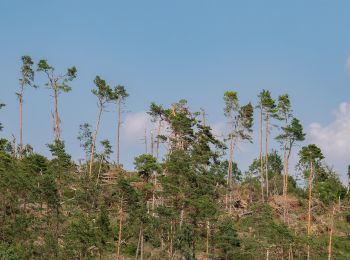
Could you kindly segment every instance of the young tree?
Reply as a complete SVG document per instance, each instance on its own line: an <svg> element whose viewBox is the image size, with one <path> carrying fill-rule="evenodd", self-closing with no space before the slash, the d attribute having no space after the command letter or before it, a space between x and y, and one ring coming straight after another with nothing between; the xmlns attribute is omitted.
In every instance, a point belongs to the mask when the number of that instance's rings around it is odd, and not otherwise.
<svg viewBox="0 0 350 260"><path fill-rule="evenodd" d="M305 133L303 133L303 128L298 119L292 117L292 112L289 97L287 94L279 96L278 100L278 104L277 106L278 110L279 118L284 121L284 125L282 128L282 133L276 139L280 141L283 145L283 153L284 169L283 186L284 208L284 220L286 223L287 213L287 195L288 191L289 161L291 155L292 149L296 142L300 142L305 140Z"/></svg>
<svg viewBox="0 0 350 260"><path fill-rule="evenodd" d="M117 149L117 165L120 165L120 137L121 117L121 107L125 100L129 95L126 91L125 87L121 85L119 85L114 88L114 98L117 102L118 117L117 120L117 145L116 143Z"/></svg>
<svg viewBox="0 0 350 260"><path fill-rule="evenodd" d="M111 88L106 84L105 80L102 79L98 76L96 76L94 80L94 84L96 85L97 89L93 89L92 92L98 99L98 108L99 110L94 133L92 139L90 156L89 175L91 177L95 151L96 141L100 126L100 124L103 112L105 108L106 104L114 99L114 96Z"/></svg>
<svg viewBox="0 0 350 260"><path fill-rule="evenodd" d="M310 236L311 234L311 217L312 195L312 189L313 185L312 185L314 177L315 171L315 167L324 157L320 148L313 144L307 146L305 146L300 150L299 155L300 158L299 163L307 168L308 168L309 172L308 171L309 177L309 195L308 208L307 229L307 235ZM308 246L307 255L307 259L310 259L310 246Z"/></svg>
<svg viewBox="0 0 350 260"><path fill-rule="evenodd" d="M19 100L20 109L20 119L19 117L20 123L20 127L19 131L20 139L19 148L20 152L20 156L22 155L23 145L23 121L22 123L23 115L23 96L25 87L29 86L32 87L36 88L37 87L34 83L34 71L32 67L33 63L33 62L30 56L22 56L21 59L22 59L21 74L21 78L19 79L20 87L19 91L16 94Z"/></svg>
<svg viewBox="0 0 350 260"><path fill-rule="evenodd" d="M79 133L77 138L80 142L80 147L82 147L85 153L85 158L87 162L90 156L92 141L93 138L92 135L91 125L89 123L85 123L80 125Z"/></svg>
<svg viewBox="0 0 350 260"><path fill-rule="evenodd" d="M263 164L265 167L265 179L266 193L267 199L269 196L269 186L268 165L268 140L270 129L270 121L269 121L272 117L276 117L276 111L277 113L275 101L276 100L272 99L270 91L266 90L264 90L258 95L259 101L258 106L260 109L260 154L261 172L263 172ZM262 134L263 128L262 130L263 121L265 121L265 162L263 161L262 146L262 138L263 140Z"/></svg>
<svg viewBox="0 0 350 260"><path fill-rule="evenodd" d="M58 104L58 98L60 93L65 92L65 93L70 92L72 88L67 84L71 81L76 77L77 70L75 66L68 68L66 73L62 75L63 74L55 74L55 69L48 64L46 60L40 60L37 67L37 71L42 72L46 75L48 81L45 85L52 90L52 96L54 100L54 111L52 115L54 122L53 131L54 129L54 136L55 140L60 140L61 130L60 126L61 120L59 115Z"/></svg>

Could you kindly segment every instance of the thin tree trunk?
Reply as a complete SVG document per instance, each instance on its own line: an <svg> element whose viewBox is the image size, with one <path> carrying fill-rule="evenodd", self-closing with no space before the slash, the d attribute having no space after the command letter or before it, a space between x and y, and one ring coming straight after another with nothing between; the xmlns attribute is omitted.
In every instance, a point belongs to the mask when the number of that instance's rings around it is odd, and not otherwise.
<svg viewBox="0 0 350 260"><path fill-rule="evenodd" d="M169 258L172 259L173 255L173 221L171 221L170 232L170 239L169 254Z"/></svg>
<svg viewBox="0 0 350 260"><path fill-rule="evenodd" d="M209 244L210 228L210 223L211 222L207 221L207 229L206 244L206 255L208 260L209 260Z"/></svg>
<svg viewBox="0 0 350 260"><path fill-rule="evenodd" d="M230 134L229 132L230 138L230 152L228 166L228 176L227 183L229 187L230 188L232 180L232 172L233 154L233 116L231 111L230 116Z"/></svg>
<svg viewBox="0 0 350 260"><path fill-rule="evenodd" d="M142 229L140 226L140 230L139 235L137 248L136 253L135 260L139 259L138 258L139 253L140 249L141 239Z"/></svg>
<svg viewBox="0 0 350 260"><path fill-rule="evenodd" d="M152 216L155 216L155 192L157 181L157 176L155 170L153 173L153 185L152 200Z"/></svg>
<svg viewBox="0 0 350 260"><path fill-rule="evenodd" d="M184 215L184 204L183 204L181 209L180 216L180 223L179 224L181 230L181 228L183 223Z"/></svg>
<svg viewBox="0 0 350 260"><path fill-rule="evenodd" d="M266 187L266 191L267 201L269 197L269 186L268 169L268 143L269 127L269 115L270 114L266 113L266 138L265 142L266 140L265 146L266 144L265 154L266 152L265 159L265 169Z"/></svg>
<svg viewBox="0 0 350 260"><path fill-rule="evenodd" d="M260 111L260 165L261 183L261 192L262 202L264 202L264 180L263 163L263 156L262 152L263 138L263 109L261 104Z"/></svg>
<svg viewBox="0 0 350 260"><path fill-rule="evenodd" d="M143 223L141 223L141 231L142 229L141 235L141 239L140 243L141 241L140 250L141 256L141 260L144 260L144 234Z"/></svg>
<svg viewBox="0 0 350 260"><path fill-rule="evenodd" d="M120 214L119 221L119 228L118 237L117 254L117 259L121 258L120 257L120 253L122 237L122 226L123 210L123 196L121 197L120 206L120 211L119 216Z"/></svg>
<svg viewBox="0 0 350 260"><path fill-rule="evenodd" d="M228 199L226 194L226 210L228 207L229 212L231 212L232 196L231 197L232 178L233 154L234 142L233 137L234 139L233 131L234 127L233 126L233 115L231 111L230 116L230 134L229 132L230 140L230 151L228 165L227 183L229 191L228 192Z"/></svg>
<svg viewBox="0 0 350 260"><path fill-rule="evenodd" d="M150 134L150 140L151 138L150 143L151 155L154 156L154 142L153 131L151 131Z"/></svg>
<svg viewBox="0 0 350 260"><path fill-rule="evenodd" d="M98 175L96 181L96 187L98 184L102 168L102 163L104 158L102 155L101 158L99 165Z"/></svg>
<svg viewBox="0 0 350 260"><path fill-rule="evenodd" d="M310 162L310 168L309 185L309 194L308 211L308 218L307 229L307 233L308 237L310 236L311 232L311 214L312 196L312 179L313 181L314 167L312 159ZM307 251L307 259L309 260L310 258L310 247L308 244Z"/></svg>
<svg viewBox="0 0 350 260"><path fill-rule="evenodd" d="M60 140L60 132L61 134L60 125L60 121L58 109L58 91L56 86L54 86L54 104L55 122L55 128L54 126L55 132L55 140Z"/></svg>
<svg viewBox="0 0 350 260"><path fill-rule="evenodd" d="M331 225L329 237L328 254L328 260L331 260L332 258L332 240L334 228L334 220L335 210L335 206L333 206L333 209L331 219Z"/></svg>
<svg viewBox="0 0 350 260"><path fill-rule="evenodd" d="M20 110L20 140L19 146L20 150L20 155L18 156L22 157L23 147L23 119L22 121L23 117L23 91L19 94ZM23 85L22 88L23 90Z"/></svg>
<svg viewBox="0 0 350 260"><path fill-rule="evenodd" d="M159 156L159 150L160 138L159 138L161 130L161 120L159 119L157 130L157 134L156 149L156 158L158 162Z"/></svg>
<svg viewBox="0 0 350 260"><path fill-rule="evenodd" d="M121 99L122 98L118 97L118 111L117 128L117 164L119 167L120 163L120 134L121 118Z"/></svg>
<svg viewBox="0 0 350 260"><path fill-rule="evenodd" d="M283 211L284 221L286 224L287 220L286 222L287 217L287 184L288 180L287 175L288 170L287 167L287 156L286 145L287 140L285 140L283 149L284 159L284 168L283 185L283 189L284 207Z"/></svg>
<svg viewBox="0 0 350 260"><path fill-rule="evenodd" d="M102 104L100 104L100 108L98 116L96 123L95 133L94 134L92 142L90 158L89 175L90 178L92 173L92 169L94 158L95 148L97 136L99 130L101 117L102 116L103 108Z"/></svg>
<svg viewBox="0 0 350 260"><path fill-rule="evenodd" d="M269 260L269 248L267 248L266 253L266 260Z"/></svg>
<svg viewBox="0 0 350 260"><path fill-rule="evenodd" d="M144 134L145 150L145 153L148 154L148 150L147 135L147 130L145 127Z"/></svg>

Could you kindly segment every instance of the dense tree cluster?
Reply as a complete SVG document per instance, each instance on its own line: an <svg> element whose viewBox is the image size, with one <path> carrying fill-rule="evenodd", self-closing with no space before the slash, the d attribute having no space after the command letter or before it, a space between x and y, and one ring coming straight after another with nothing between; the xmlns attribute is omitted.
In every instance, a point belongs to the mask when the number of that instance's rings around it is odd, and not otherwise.
<svg viewBox="0 0 350 260"><path fill-rule="evenodd" d="M350 259L350 228L349 187L341 183L337 174L323 162L324 157L320 148L313 144L302 147L298 152L299 162L296 168L302 179L289 174L289 161L293 150L299 149L296 144L305 140L302 124L293 114L291 103L288 94L282 94L275 100L269 90L262 90L258 95L258 102L255 107L251 101L245 105L240 105L237 91L224 92L222 106L228 122L227 136L220 138L214 135L210 126L206 123L205 112L192 112L185 99L166 107L152 102L148 111L157 135L145 136L146 152L134 158L135 171L126 171L120 161L120 135L122 106L129 95L124 86L118 85L113 88L99 76L95 77L92 93L98 99L98 109L94 130L89 123L81 123L78 137L85 154L85 160L77 162L67 153L64 142L61 138L61 119L58 100L60 92L68 92L72 89L69 84L77 75L77 68L71 67L63 74L58 74L46 60L39 60L36 70L44 75L53 98L53 142L46 146L52 156L48 158L35 152L31 145L24 145L22 119L24 91L28 86L36 88L34 63L29 56L23 56L18 96L20 109L20 144L4 138L0 139L0 259L279 259L324 259ZM235 155L240 141L253 143L254 109L259 113L260 152L245 173L241 171ZM117 108L115 147L116 159L112 161L113 146L109 140L98 140L103 113L110 104L115 104ZM272 137L281 145L270 149ZM4 104L0 104L0 112L4 113ZM165 146L165 152L160 152L160 145Z"/></svg>

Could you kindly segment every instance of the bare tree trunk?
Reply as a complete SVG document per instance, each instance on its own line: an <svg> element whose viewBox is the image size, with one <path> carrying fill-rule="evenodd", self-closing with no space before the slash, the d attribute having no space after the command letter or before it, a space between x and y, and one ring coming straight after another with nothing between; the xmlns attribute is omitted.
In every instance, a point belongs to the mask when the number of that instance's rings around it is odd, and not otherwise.
<svg viewBox="0 0 350 260"><path fill-rule="evenodd" d="M96 187L98 184L102 168L102 163L104 158L102 155L100 160L98 174L96 181Z"/></svg>
<svg viewBox="0 0 350 260"><path fill-rule="evenodd" d="M160 138L159 138L161 130L161 121L159 118L157 130L157 134L156 149L156 158L158 162L159 156L159 150Z"/></svg>
<svg viewBox="0 0 350 260"><path fill-rule="evenodd" d="M335 210L335 206L333 206L333 209L331 219L331 225L329 237L328 254L328 260L331 260L332 258L332 240L334 228L334 220Z"/></svg>
<svg viewBox="0 0 350 260"><path fill-rule="evenodd" d="M150 140L151 138L150 143L151 155L154 156L154 142L153 131L151 131L150 134Z"/></svg>
<svg viewBox="0 0 350 260"><path fill-rule="evenodd" d="M266 260L269 260L269 248L267 248L266 253Z"/></svg>
<svg viewBox="0 0 350 260"><path fill-rule="evenodd" d="M139 253L140 249L141 239L142 232L142 228L140 226L140 230L139 235L137 248L136 253L135 260L139 259L138 258Z"/></svg>
<svg viewBox="0 0 350 260"><path fill-rule="evenodd" d="M148 154L148 150L147 135L147 130L145 127L144 134L145 150L145 153Z"/></svg>
<svg viewBox="0 0 350 260"><path fill-rule="evenodd" d="M99 130L101 118L103 110L103 106L104 105L100 104L100 108L98 116L96 123L95 134L94 132L91 148L90 160L89 171L89 176L90 178L92 173L92 169L94 158L95 148L97 136Z"/></svg>
<svg viewBox="0 0 350 260"><path fill-rule="evenodd" d="M60 127L60 119L58 109L58 91L56 86L54 86L54 104L55 122L55 128L54 126L55 134L55 140L60 140L60 136L61 132Z"/></svg>
<svg viewBox="0 0 350 260"><path fill-rule="evenodd" d="M206 244L206 255L208 260L209 260L209 244L210 228L210 223L211 222L207 221L207 229Z"/></svg>
<svg viewBox="0 0 350 260"><path fill-rule="evenodd" d="M143 223L141 223L141 230L142 230L141 234L140 249L141 256L141 260L144 260L144 234Z"/></svg>
<svg viewBox="0 0 350 260"><path fill-rule="evenodd" d="M119 167L120 161L120 133L121 117L121 99L119 96L118 101L118 111L117 128L117 164Z"/></svg>
<svg viewBox="0 0 350 260"><path fill-rule="evenodd" d="M184 204L183 204L181 209L180 216L180 223L179 224L181 230L181 228L183 223L184 215Z"/></svg>
<svg viewBox="0 0 350 260"><path fill-rule="evenodd" d="M23 91L19 94L20 111L20 141L19 145L20 151L20 155L18 156L22 157L23 147L23 124L22 120L23 116ZM23 89L23 85L22 88Z"/></svg>
<svg viewBox="0 0 350 260"><path fill-rule="evenodd" d="M171 221L170 232L170 243L169 254L169 258L172 259L173 255L173 221Z"/></svg>
<svg viewBox="0 0 350 260"><path fill-rule="evenodd" d="M229 132L230 140L230 150L228 166L228 172L227 183L229 191L228 190L229 195L228 196L228 200L226 197L226 208L230 209L229 210L230 213L231 211L232 197L231 193L232 183L232 178L233 160L234 141L234 137L233 130L234 132L233 121L233 114L231 111L230 116L230 134Z"/></svg>
<svg viewBox="0 0 350 260"><path fill-rule="evenodd" d="M117 259L121 258L120 257L120 253L122 237L122 226L123 210L123 195L121 198L120 205L120 209L119 216L120 214L119 221L119 228L118 237L117 254Z"/></svg>
<svg viewBox="0 0 350 260"><path fill-rule="evenodd" d="M263 163L263 156L262 152L263 140L263 109L261 105L260 110L260 165L261 183L261 190L262 202L264 202L264 180Z"/></svg>
<svg viewBox="0 0 350 260"><path fill-rule="evenodd" d="M283 185L283 189L284 207L283 212L284 220L285 224L287 221L287 185L288 181L287 172L288 172L287 165L287 157L286 144L286 140L285 140L283 149L284 159L284 168Z"/></svg>
<svg viewBox="0 0 350 260"><path fill-rule="evenodd" d="M311 232L311 214L312 196L312 183L314 171L314 167L312 159L310 162L310 168L309 185L309 194L308 211L308 218L307 229L307 233L308 237L310 236ZM308 244L307 251L307 259L309 260L310 258L310 247Z"/></svg>
<svg viewBox="0 0 350 260"><path fill-rule="evenodd" d="M230 140L230 152L228 166L228 176L227 183L229 187L231 186L232 178L232 173L233 155L233 116L231 111L230 116L230 134L229 132Z"/></svg>
<svg viewBox="0 0 350 260"><path fill-rule="evenodd" d="M266 191L267 201L269 197L269 186L268 169L268 143L269 127L269 115L270 114L266 113L266 141L265 145L266 145L265 149L266 147L265 153L266 151L265 160L265 169L266 187Z"/></svg>
<svg viewBox="0 0 350 260"><path fill-rule="evenodd" d="M157 183L157 175L155 170L153 173L153 185L152 200L152 216L155 216L155 191Z"/></svg>

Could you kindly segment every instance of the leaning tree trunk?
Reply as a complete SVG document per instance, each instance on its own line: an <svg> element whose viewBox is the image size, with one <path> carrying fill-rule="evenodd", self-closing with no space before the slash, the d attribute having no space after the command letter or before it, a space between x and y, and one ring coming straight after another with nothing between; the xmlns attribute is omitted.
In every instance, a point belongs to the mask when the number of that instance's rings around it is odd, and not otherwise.
<svg viewBox="0 0 350 260"><path fill-rule="evenodd" d="M96 123L95 134L94 132L91 148L90 161L89 172L89 176L90 178L92 173L92 169L94 158L95 148L97 136L99 130L101 117L102 115L103 110L103 106L104 105L100 104L100 108L98 116Z"/></svg>

